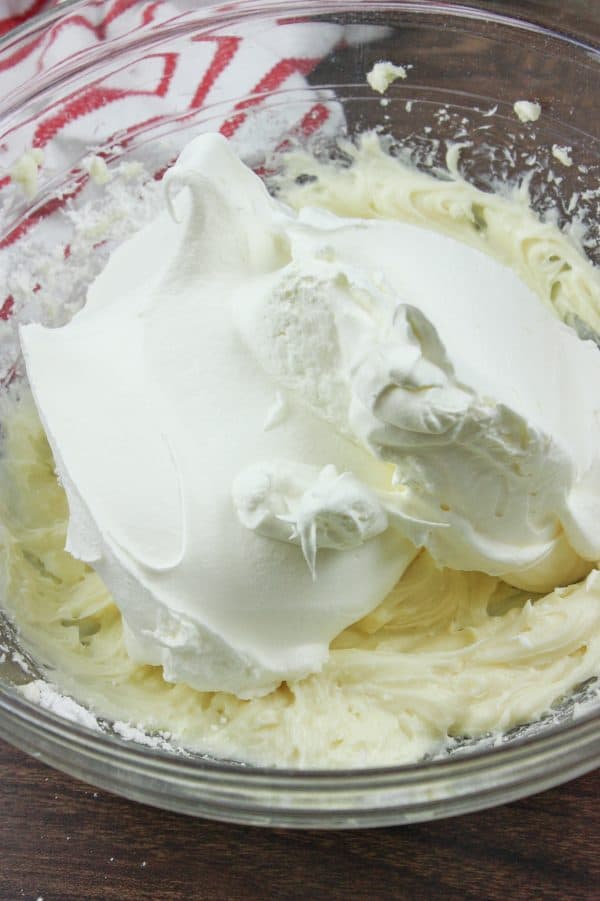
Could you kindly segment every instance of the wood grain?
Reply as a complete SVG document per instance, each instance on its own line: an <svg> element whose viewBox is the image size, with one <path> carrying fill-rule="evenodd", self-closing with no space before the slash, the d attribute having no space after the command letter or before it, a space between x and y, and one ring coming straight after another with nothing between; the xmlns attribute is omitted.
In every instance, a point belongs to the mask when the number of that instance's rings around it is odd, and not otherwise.
<svg viewBox="0 0 600 901"><path fill-rule="evenodd" d="M55 772L7 745L0 742L0 901L36 900L41 897L46 901L132 901L186 899L221 901L284 899L503 899L507 898L572 899L597 899L600 895L598 798L600 771L559 788L506 806L450 820L407 827L341 832L270 830L208 822L164 812L121 799Z"/></svg>

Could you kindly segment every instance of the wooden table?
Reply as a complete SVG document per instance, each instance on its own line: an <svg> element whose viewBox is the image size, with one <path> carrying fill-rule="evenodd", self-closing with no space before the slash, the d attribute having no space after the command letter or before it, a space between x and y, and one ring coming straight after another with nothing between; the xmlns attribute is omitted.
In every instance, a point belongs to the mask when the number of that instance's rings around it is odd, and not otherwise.
<svg viewBox="0 0 600 901"><path fill-rule="evenodd" d="M0 742L0 901L84 901L98 899L113 901L191 899L221 901L287 899L458 899L600 899L600 876L598 803L600 771L538 796L479 813L434 823L404 827L342 832L269 830L209 822L172 814L120 799L54 771Z"/></svg>

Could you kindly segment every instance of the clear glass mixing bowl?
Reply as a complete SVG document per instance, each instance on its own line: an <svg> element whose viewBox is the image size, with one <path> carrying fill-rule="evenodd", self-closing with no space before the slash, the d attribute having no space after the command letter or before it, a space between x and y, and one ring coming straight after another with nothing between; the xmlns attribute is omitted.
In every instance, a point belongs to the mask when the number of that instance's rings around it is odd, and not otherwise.
<svg viewBox="0 0 600 901"><path fill-rule="evenodd" d="M92 150L111 166L124 159L139 160L158 175L193 133L220 128L256 168L284 141L316 141L326 153L334 136L377 126L395 138L397 149L422 168L444 167L448 143L471 141L459 154L462 174L482 187L518 179L533 153L542 164L530 187L538 210L553 209L561 225L570 223L574 191L586 205L590 256L598 227L597 199L584 193L597 184L600 138L597 99L600 88L600 52L592 42L500 13L504 7L518 14L522 5L487 2L484 10L446 2L247 0L223 4L178 0L124 4L83 0L64 4L6 37L0 46L3 97L0 101L0 165L6 174L28 147L43 146L44 161L35 198L16 192L6 176L0 182L0 277L7 283L7 270L28 233L60 246L62 210L85 201L89 178L82 159ZM499 742L471 742L445 758L408 766L356 771L288 771L257 768L198 758L184 758L92 731L25 701L15 689L35 673L6 619L0 622L0 725L2 737L49 764L113 792L168 809L225 820L262 825L340 827L405 823L475 810L548 788L594 768L600 757L600 708L591 699L582 715L573 716L583 694L540 723L516 730ZM383 101L365 85L365 73L375 61L388 58L412 66L409 79L394 83ZM570 145L576 164L548 181L543 158L553 144ZM523 127L512 111L514 100L539 99L544 114L535 127ZM2 337L3 384L20 369L13 338ZM0 297L0 318L9 321L13 298Z"/></svg>

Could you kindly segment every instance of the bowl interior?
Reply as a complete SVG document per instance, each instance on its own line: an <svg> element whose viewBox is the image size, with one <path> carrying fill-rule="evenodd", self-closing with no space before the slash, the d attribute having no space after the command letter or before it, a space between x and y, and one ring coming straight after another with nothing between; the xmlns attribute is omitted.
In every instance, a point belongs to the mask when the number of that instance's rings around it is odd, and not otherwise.
<svg viewBox="0 0 600 901"><path fill-rule="evenodd" d="M0 184L0 270L6 290L0 299L0 378L5 387L23 375L16 330L17 319L44 318L44 265L59 252L72 267L70 210L101 203L101 188L90 178L86 161L92 151L112 168L130 163L133 189L157 180L192 135L217 129L233 141L245 161L267 175L277 169L279 155L292 146L308 146L312 152L344 159L337 140L375 128L389 141L391 151L421 169L448 178L448 164L484 191L527 186L536 211L575 231L593 262L600 262L598 235L600 122L595 112L600 81L600 57L595 49L524 23L435 3L233 3L220 10L210 5L182 4L179 15L152 27L142 25L146 2L133 6L135 17L107 26L104 6L84 1L20 37L23 46L40 36L35 58L39 78L20 82L0 103L0 166L8 173L26 150L39 146L44 155L36 197L28 198L5 178ZM156 749L132 749L106 725L106 735L87 735L80 727L55 721L18 699L14 688L40 673L6 617L0 620L0 685L9 738L78 775L140 798L157 779L151 802L190 812L207 813L206 804L192 790L194 778L205 778L213 763L202 758L184 763ZM292 783L278 799L249 798L253 821L323 823L336 804L344 817L370 823L424 818L481 806L465 783L454 782L446 761L434 760L417 769L399 768L394 775L420 773L412 794L385 801L367 785L349 803L322 788L321 800L297 801ZM544 721L515 729L503 739L503 746L534 747L569 732L574 711L584 699L598 713L589 684ZM489 740L458 743L450 757L484 762L485 778L504 798L528 791L508 770L502 777ZM89 16L106 40L89 42L63 59L48 38L75 15ZM384 97L372 93L364 74L382 58L410 67L407 79L393 83ZM86 245L86 278L99 271L114 245L127 236L130 226L122 222L106 240ZM244 820L241 784L234 783L225 800L212 800L211 815ZM524 125L514 114L513 103L521 99L540 101L543 113L538 122ZM122 766L136 773L129 781L111 782L106 760L122 751ZM585 756L570 749L570 769L564 763L554 782L576 772ZM423 771L444 773L435 803ZM552 152L554 146L568 147L574 165L561 168ZM81 284L65 300L65 317L82 302ZM0 61L16 53L14 42L0 50ZM276 790L278 775L270 773L271 786ZM328 780L353 778L329 773Z"/></svg>

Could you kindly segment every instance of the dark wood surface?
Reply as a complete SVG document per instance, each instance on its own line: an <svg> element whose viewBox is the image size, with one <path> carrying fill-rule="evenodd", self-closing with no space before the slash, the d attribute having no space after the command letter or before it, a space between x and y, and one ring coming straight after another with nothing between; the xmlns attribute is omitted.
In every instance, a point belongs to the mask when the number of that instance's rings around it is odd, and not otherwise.
<svg viewBox="0 0 600 901"><path fill-rule="evenodd" d="M208 822L164 812L121 799L60 774L0 742L0 900L55 901L210 899L216 901L287 899L499 899L599 899L600 890L598 794L600 787L600 770L551 791L498 808L445 821L404 827L342 832L270 830Z"/></svg>

